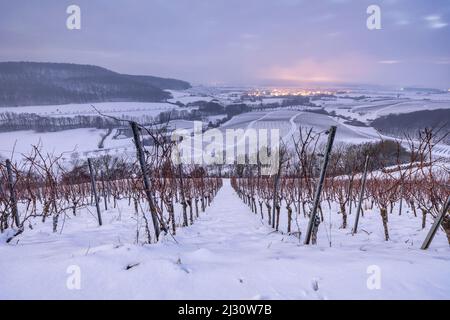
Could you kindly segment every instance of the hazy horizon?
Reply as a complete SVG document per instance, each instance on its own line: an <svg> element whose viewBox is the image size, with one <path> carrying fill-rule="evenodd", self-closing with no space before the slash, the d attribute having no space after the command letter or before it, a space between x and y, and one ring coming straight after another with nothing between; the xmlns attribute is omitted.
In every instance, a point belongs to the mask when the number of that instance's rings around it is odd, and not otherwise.
<svg viewBox="0 0 450 320"><path fill-rule="evenodd" d="M8 2L0 0L0 39L2 43L0 61L62 62L98 65L120 73L150 75L186 80L194 84L252 86L352 85L360 84L371 85L433 87L445 89L450 88L450 28L450 3L444 0L430 1L385 0L381 1L325 0L318 3L299 0L268 1L264 0L230 1L219 0L209 1L196 0L186 1L141 0L112 2L104 0L94 1L81 0L73 2L44 0L37 3L28 3L24 1ZM371 3L381 6L382 29L369 31L366 26L367 8ZM81 7L81 30L67 30L66 25L66 8L73 3Z"/></svg>

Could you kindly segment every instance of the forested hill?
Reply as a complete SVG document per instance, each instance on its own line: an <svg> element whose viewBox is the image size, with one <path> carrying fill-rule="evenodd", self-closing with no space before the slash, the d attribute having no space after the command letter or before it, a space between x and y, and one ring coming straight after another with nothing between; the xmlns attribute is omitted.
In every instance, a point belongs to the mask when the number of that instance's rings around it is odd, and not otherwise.
<svg viewBox="0 0 450 320"><path fill-rule="evenodd" d="M120 74L98 66L61 63L11 62L0 62L0 107L9 106L44 105L74 103L130 101L149 102L158 102L170 98L170 94L162 90L169 89L177 90L190 88L190 84L185 81L148 76L140 76Z"/></svg>
<svg viewBox="0 0 450 320"><path fill-rule="evenodd" d="M409 113L384 115L371 122L371 125L379 131L384 134L396 136L402 138L407 134L414 136L421 130L425 128L434 129L438 138L444 137L442 143L450 144L450 135L447 134L450 132L450 109L437 109L435 110L422 110Z"/></svg>

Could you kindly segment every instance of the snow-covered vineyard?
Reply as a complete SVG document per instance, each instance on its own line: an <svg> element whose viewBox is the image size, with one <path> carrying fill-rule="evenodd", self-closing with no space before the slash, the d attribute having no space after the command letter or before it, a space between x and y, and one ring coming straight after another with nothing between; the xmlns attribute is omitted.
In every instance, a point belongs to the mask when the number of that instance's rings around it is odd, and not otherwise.
<svg viewBox="0 0 450 320"><path fill-rule="evenodd" d="M339 229L340 217L334 212L319 232L319 241L317 246L305 246L294 236L275 231L243 204L231 187L228 179L212 203L190 227L181 229L174 238L164 235L157 244L136 245L136 215L129 209L127 200L120 201L116 207L103 212L104 225L99 227L92 208L82 210L77 216L67 217L63 232L53 233L51 221L45 223L35 222L33 230L29 230L11 245L0 245L0 269L9 276L0 278L0 298L75 299L111 298L120 299L340 299L386 299L401 298L448 299L450 284L449 270L450 264L448 244L444 234L438 233L429 251L419 249L427 231L421 229L421 219L406 211L402 216L390 215L390 242L385 242L378 212L369 210L361 219L361 231L353 237L349 230ZM376 267L381 271L381 288L370 290L366 283ZM68 278L78 265L80 272L80 290L71 290L67 286ZM301 228L305 228L306 220L302 216L298 220ZM326 233L330 223L331 235ZM333 247L327 243L330 237Z"/></svg>
<svg viewBox="0 0 450 320"><path fill-rule="evenodd" d="M296 315L308 309L323 316L323 308L297 306L297 300L450 300L450 32L450 1L272 0L75 1L46 1L1 1L0 22L0 300L68 300L147 300L146 314L184 319L221 318L272 318L284 313ZM135 311L115 306L114 311ZM327 308L335 315L343 309Z"/></svg>
<svg viewBox="0 0 450 320"><path fill-rule="evenodd" d="M335 147L329 154L330 137L326 146L319 143L323 137L307 129L294 138L293 150L282 147L279 151L277 171L267 175L260 164L237 164L221 168L217 164L204 166L174 162L172 155L177 149L177 143L167 141L158 133L152 133L152 147L143 147L137 124L132 122L136 156L128 158L108 156L68 163L55 154L45 153L37 146L18 161L0 163L0 299L22 298L91 299L97 298L192 299L384 299L406 298L450 299L450 223L448 214L449 176L447 164L433 155L433 131L424 131L419 142L411 144L407 162L398 142ZM421 249L433 226L438 226L427 250ZM389 167L385 155L391 152Z"/></svg>

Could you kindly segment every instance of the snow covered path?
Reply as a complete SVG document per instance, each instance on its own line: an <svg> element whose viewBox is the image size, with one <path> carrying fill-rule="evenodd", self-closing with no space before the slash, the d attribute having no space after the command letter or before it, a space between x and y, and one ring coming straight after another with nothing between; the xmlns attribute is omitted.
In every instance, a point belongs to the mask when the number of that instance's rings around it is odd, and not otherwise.
<svg viewBox="0 0 450 320"><path fill-rule="evenodd" d="M346 244L337 242L333 248L324 246L304 247L296 238L273 232L240 201L226 179L224 185L212 204L191 227L181 229L176 237L178 245L169 236L157 244L141 246L132 244L133 235L133 225L122 220L106 219L106 225L100 228L95 226L95 220L70 230L75 221L70 221L62 234L40 231L26 232L17 244L11 245L0 244L0 299L24 298L89 299L99 298L130 299L332 299L422 298L450 299L450 251L445 247L425 252L416 249L398 251L387 244L383 246L364 246L364 238L347 236ZM367 286L367 267L376 265L381 272L381 290L370 290ZM66 283L70 276L67 272L68 266L76 266L80 269L81 290L68 290ZM134 266L127 270L128 265Z"/></svg>

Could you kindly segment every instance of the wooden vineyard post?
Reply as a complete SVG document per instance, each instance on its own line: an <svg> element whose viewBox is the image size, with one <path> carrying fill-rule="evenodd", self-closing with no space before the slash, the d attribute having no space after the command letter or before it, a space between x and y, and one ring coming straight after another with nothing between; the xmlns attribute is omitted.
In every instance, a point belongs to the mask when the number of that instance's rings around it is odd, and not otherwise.
<svg viewBox="0 0 450 320"><path fill-rule="evenodd" d="M324 182L330 154L332 149L337 127L336 126L332 126L329 131L329 133L326 150L322 167L318 184L316 189L313 208L308 225L306 236L304 243L306 245L310 245L311 237L314 226L318 208L320 202L321 192L322 191Z"/></svg>
<svg viewBox="0 0 450 320"><path fill-rule="evenodd" d="M105 187L105 180L104 173L102 170L101 174L102 188L102 193L104 200L105 211L106 210L108 210L107 201L107 193Z"/></svg>
<svg viewBox="0 0 450 320"><path fill-rule="evenodd" d="M102 220L99 202L99 200L96 187L95 173L93 169L91 160L92 159L88 158L88 163L90 174L92 191L94 196L96 207L97 214L98 218L98 222L101 227L102 225Z"/></svg>
<svg viewBox="0 0 450 320"><path fill-rule="evenodd" d="M181 159L179 159L178 169L180 186L181 202L183 209L183 225L184 227L188 226L187 206L187 203L185 198L183 180L183 170L182 166Z"/></svg>
<svg viewBox="0 0 450 320"><path fill-rule="evenodd" d="M8 179L8 186L10 193L10 197L12 212L15 223L18 228L20 228L20 221L18 213L17 202L16 195L14 187L14 183L12 169L11 163L9 159L6 160L6 164Z"/></svg>
<svg viewBox="0 0 450 320"><path fill-rule="evenodd" d="M275 228L276 226L276 221L275 223L276 217L276 206L278 205L277 202L277 194L279 186L279 182L281 171L281 163L278 163L278 168L274 182L274 190L273 199L272 218L272 228Z"/></svg>
<svg viewBox="0 0 450 320"><path fill-rule="evenodd" d="M435 220L425 240L422 245L421 249L424 250L428 249L439 227L439 226L450 208L450 196L448 196L440 214L439 215Z"/></svg>
<svg viewBox="0 0 450 320"><path fill-rule="evenodd" d="M403 214L402 213L403 199L403 184L401 187L400 199L399 210L399 215Z"/></svg>
<svg viewBox="0 0 450 320"><path fill-rule="evenodd" d="M369 155L366 155L365 163L364 165L364 169L361 186L358 202L358 205L355 220L354 227L352 231L352 235L353 235L358 232L357 231L359 220L360 213L362 208L362 204L365 188L367 173L368 167Z"/></svg>
<svg viewBox="0 0 450 320"><path fill-rule="evenodd" d="M177 151L177 159L178 163L177 168L179 177L180 191L181 201L183 213L183 227L185 227L189 225L188 221L187 210L187 203L184 191L183 176L183 171L182 162L179 149L178 148L178 144L176 145ZM204 212L204 206L202 201L202 209ZM182 141L182 137L181 139L178 141ZM202 192L202 196L203 198L203 194Z"/></svg>
<svg viewBox="0 0 450 320"><path fill-rule="evenodd" d="M151 211L152 221L155 233L156 239L159 239L160 232L160 228L154 202L152 197L150 185L150 181L147 174L146 165L145 161L143 148L141 143L138 125L136 122L130 122L131 127L133 132L133 137L137 153L137 156L140 166L143 177L144 187L146 196L149 203L150 211Z"/></svg>

